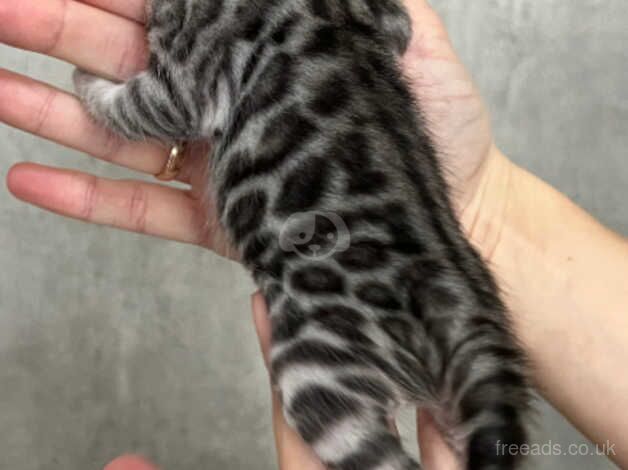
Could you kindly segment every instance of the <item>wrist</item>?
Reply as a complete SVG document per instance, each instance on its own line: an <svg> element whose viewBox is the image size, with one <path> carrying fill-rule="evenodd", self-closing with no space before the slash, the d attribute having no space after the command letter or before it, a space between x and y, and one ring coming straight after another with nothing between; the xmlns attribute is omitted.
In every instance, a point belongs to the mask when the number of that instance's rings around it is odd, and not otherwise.
<svg viewBox="0 0 628 470"><path fill-rule="evenodd" d="M626 443L624 430L627 424L625 410L628 405L628 381L617 379L616 371L625 366L627 356L625 346L628 317L626 313L628 254L628 245L625 239L606 228L562 194L540 179L510 161L495 148L482 171L476 193L461 213L461 220L468 237L488 262L501 288L512 322L513 331L529 357L532 378L542 395L588 437L595 442ZM620 465L626 465L628 457L624 451L612 458ZM608 397L602 402L590 401L592 396Z"/></svg>
<svg viewBox="0 0 628 470"><path fill-rule="evenodd" d="M479 172L478 180L474 185L476 189L459 212L459 216L462 227L467 237L484 258L490 262L493 258L501 242L504 229L512 217L508 212L512 210L513 175L518 169L498 148L493 145Z"/></svg>

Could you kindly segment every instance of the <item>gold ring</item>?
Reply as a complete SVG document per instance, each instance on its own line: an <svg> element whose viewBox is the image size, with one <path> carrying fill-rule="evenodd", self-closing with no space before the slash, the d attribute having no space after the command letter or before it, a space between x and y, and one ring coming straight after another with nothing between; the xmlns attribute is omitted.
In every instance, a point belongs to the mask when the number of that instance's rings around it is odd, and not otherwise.
<svg viewBox="0 0 628 470"><path fill-rule="evenodd" d="M183 165L185 158L185 144L176 144L171 149L167 160L161 171L154 176L159 180L164 181L172 181L177 177Z"/></svg>

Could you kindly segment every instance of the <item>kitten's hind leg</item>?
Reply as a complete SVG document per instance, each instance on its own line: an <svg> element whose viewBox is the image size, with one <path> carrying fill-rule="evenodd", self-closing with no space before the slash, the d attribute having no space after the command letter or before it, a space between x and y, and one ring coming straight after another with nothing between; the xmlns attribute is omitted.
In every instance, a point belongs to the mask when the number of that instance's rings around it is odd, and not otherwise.
<svg viewBox="0 0 628 470"><path fill-rule="evenodd" d="M335 470L421 470L420 465L408 455L402 446L400 438L389 428L389 420L384 410L376 407L369 407L367 401L361 401L339 388L317 385L303 387L284 407L284 412L288 421L299 433L305 442L309 444L326 467Z"/></svg>
<svg viewBox="0 0 628 470"><path fill-rule="evenodd" d="M412 25L410 17L405 9L398 0L378 0L377 3L380 10L379 15L379 19L380 29L386 37L388 37L393 48L398 55L403 55L408 47L412 34Z"/></svg>
<svg viewBox="0 0 628 470"><path fill-rule="evenodd" d="M273 377L281 395L284 414L287 421L311 447L322 462L331 470L420 470L420 466L403 448L399 437L390 428L390 419L404 398L398 381L404 374L384 358L371 349L359 346L340 348L316 339L303 339L281 346L271 362Z"/></svg>
<svg viewBox="0 0 628 470"><path fill-rule="evenodd" d="M184 140L194 133L194 122L191 111L181 104L181 100L176 101L159 79L149 72L142 73L124 83L115 83L77 69L74 74L75 89L91 115L100 123L131 140L140 140L151 137L166 141Z"/></svg>
<svg viewBox="0 0 628 470"><path fill-rule="evenodd" d="M357 14L359 19L372 26L377 30L388 45L396 54L401 55L406 51L412 35L412 25L411 20L401 0L351 0L352 10Z"/></svg>

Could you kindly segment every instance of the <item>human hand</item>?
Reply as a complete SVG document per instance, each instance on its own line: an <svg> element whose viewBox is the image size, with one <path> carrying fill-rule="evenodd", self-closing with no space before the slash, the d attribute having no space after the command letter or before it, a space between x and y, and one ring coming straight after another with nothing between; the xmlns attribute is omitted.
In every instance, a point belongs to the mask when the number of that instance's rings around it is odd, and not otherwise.
<svg viewBox="0 0 628 470"><path fill-rule="evenodd" d="M236 257L215 218L215 211L202 210L199 199L206 149L199 145L192 147L179 179L191 188L184 190L137 180L115 181L80 172L27 163L16 164L8 173L7 184L13 194L24 201L63 215L91 222L208 247L224 256ZM482 182L494 154L489 119L484 105L469 76L453 50L441 21L425 0L406 0L414 22L415 35L403 60L403 67L424 112L437 149L444 162L453 192L454 202L466 226L473 226ZM70 0L66 1L4 0L0 6L0 42L53 56L96 74L115 79L128 78L146 65L147 55L143 25L144 0ZM158 144L126 142L94 124L75 97L40 82L0 69L0 121L114 164L144 173L155 174L162 168L169 150Z"/></svg>
<svg viewBox="0 0 628 470"><path fill-rule="evenodd" d="M135 455L126 455L118 458L106 465L103 470L158 470L158 468L144 459L145 458Z"/></svg>
<svg viewBox="0 0 628 470"><path fill-rule="evenodd" d="M60 214L90 222L207 247L224 256L235 257L215 217L215 211L204 211L200 202L204 180L207 146L198 143L189 145L187 162L179 175L178 181L189 184L189 190L137 180L116 181L80 172L27 163L16 164L8 173L7 184L12 193L22 200ZM96 74L119 80L127 78L146 66L147 58L144 29L141 23L144 15L144 0L129 0L119 1L91 0L75 1L4 0L0 5L0 42L16 47L43 53L66 61ZM89 154L96 158L143 173L157 174L167 159L168 149L159 143L125 141L94 123L75 96L24 76L0 69L0 121L33 134Z"/></svg>

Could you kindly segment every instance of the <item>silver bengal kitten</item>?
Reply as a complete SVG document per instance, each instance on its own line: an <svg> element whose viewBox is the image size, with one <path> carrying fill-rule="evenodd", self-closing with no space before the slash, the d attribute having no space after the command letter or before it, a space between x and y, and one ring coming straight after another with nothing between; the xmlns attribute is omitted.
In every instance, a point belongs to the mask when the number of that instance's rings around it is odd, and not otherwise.
<svg viewBox="0 0 628 470"><path fill-rule="evenodd" d="M272 328L272 377L281 395L286 418L331 470L418 470L420 466L406 453L389 425L391 416L404 404L429 408L467 469L513 469L520 466L518 456L500 452L504 445L521 444L526 440L524 421L531 401L524 358L512 335L504 307L491 274L464 237L454 215L431 142L396 61L408 44L412 27L401 0L151 0L147 9L150 68L124 83L113 83L80 71L75 75L77 89L93 117L129 139L155 138L161 141L209 140L214 144L210 160L212 196L224 226L269 303Z"/></svg>

